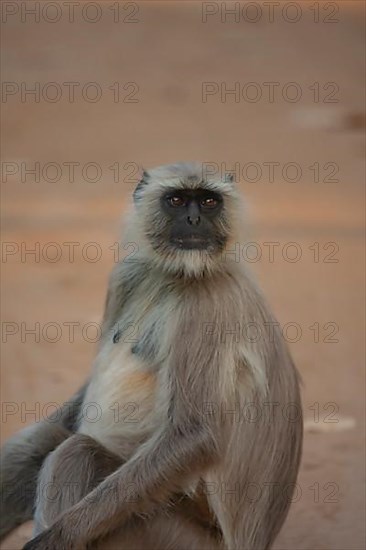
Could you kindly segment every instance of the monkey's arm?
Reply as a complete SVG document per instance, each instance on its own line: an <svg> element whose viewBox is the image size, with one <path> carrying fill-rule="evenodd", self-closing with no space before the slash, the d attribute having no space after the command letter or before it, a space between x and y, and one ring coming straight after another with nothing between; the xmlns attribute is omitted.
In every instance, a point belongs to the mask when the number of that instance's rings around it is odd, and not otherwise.
<svg viewBox="0 0 366 550"><path fill-rule="evenodd" d="M16 434L5 443L1 450L0 471L1 503L0 528L0 540L8 533L23 522L32 519L38 474L45 458L52 451L74 431L77 417L87 385L84 385L72 398L48 418L25 428Z"/></svg>
<svg viewBox="0 0 366 550"><path fill-rule="evenodd" d="M132 514L148 514L154 511L159 504L167 502L170 497L187 485L187 481L213 461L215 456L215 446L208 433L196 426L191 426L186 434L172 428L151 441L133 458L108 477L94 490L64 514L47 530L25 545L25 549L52 550L50 549L67 550L86 548L88 543L95 539L106 535L127 521Z"/></svg>

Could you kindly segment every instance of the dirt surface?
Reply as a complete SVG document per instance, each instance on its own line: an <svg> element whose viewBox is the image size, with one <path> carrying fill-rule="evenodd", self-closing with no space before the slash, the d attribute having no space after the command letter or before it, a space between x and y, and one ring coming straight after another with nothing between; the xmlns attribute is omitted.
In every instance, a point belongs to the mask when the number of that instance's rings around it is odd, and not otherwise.
<svg viewBox="0 0 366 550"><path fill-rule="evenodd" d="M256 244L240 250L238 261L247 261L257 275L280 321L303 379L303 397L306 426L304 453L294 504L275 546L277 550L364 550L364 424L365 323L364 310L364 55L363 2L296 2L296 13L282 3L271 20L266 7L258 3L235 17L220 13L220 3L203 6L200 2L97 3L102 14L98 22L89 22L101 14L79 2L72 23L64 5L59 22L49 22L60 14L52 6L40 14L40 21L21 11L20 3L9 2L20 10L3 23L2 79L8 83L3 100L3 163L2 188L3 255L2 262L2 440L53 409L52 404L66 400L86 376L95 350L95 325L100 321L108 273L113 264L120 217L135 183L137 166L151 166L193 158L216 164L217 169L239 169L241 189L248 199L247 215L253 225L247 240ZM29 523L10 537L0 548L8 550L18 548L32 533ZM39 96L24 93L33 87ZM215 12L203 22L207 9ZM225 95L225 91L236 89L237 95ZM74 100L68 93L74 81ZM73 178L70 162L76 162Z"/></svg>

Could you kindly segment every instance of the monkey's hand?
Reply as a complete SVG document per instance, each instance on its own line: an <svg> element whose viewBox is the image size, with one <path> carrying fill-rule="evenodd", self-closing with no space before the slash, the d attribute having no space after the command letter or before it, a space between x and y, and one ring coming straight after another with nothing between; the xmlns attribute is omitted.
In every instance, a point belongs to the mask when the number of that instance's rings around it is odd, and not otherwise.
<svg viewBox="0 0 366 550"><path fill-rule="evenodd" d="M86 550L86 545L82 544L71 539L67 534L71 532L71 529L65 530L61 522L57 521L53 525L25 544L22 550Z"/></svg>

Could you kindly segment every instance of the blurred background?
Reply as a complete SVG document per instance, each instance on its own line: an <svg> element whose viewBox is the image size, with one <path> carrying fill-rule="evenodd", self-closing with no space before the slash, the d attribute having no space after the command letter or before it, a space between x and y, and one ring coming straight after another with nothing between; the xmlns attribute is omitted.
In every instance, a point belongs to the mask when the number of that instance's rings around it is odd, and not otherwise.
<svg viewBox="0 0 366 550"><path fill-rule="evenodd" d="M249 205L247 215L252 227L246 243L240 243L237 261L246 261L257 276L279 320L302 377L305 424L305 444L301 471L290 515L276 543L276 550L364 550L364 381L365 365L364 266L364 129L365 123L364 68L365 52L364 5L363 1L298 2L108 2L2 2L2 285L2 413L1 436L3 441L17 430L45 416L70 396L85 378L95 352L108 275L115 259L121 217L142 169L179 160L202 160L214 172L233 171ZM27 524L3 544L3 549L19 548L32 532Z"/></svg>

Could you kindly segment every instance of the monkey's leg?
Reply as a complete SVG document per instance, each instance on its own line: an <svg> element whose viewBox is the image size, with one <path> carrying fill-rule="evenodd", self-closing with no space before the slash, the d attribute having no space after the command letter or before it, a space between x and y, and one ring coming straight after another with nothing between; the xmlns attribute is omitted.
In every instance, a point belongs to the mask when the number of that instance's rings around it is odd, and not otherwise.
<svg viewBox="0 0 366 550"><path fill-rule="evenodd" d="M89 436L77 434L72 436L48 456L41 471L38 484L37 505L35 517L35 535L53 524L59 515L79 501L104 479L121 465L122 459L109 451ZM200 510L192 503L192 513L187 513L187 499L183 504L177 503L146 518L137 517L132 519L120 529L103 539L89 545L94 550L115 550L119 548L138 550L217 550L221 548L217 534L199 514ZM116 497L111 493L110 500Z"/></svg>
<svg viewBox="0 0 366 550"><path fill-rule="evenodd" d="M45 457L50 452L69 436L71 432L60 426L45 423L32 425L18 433L5 444L1 452L0 482L1 492L0 540L14 528L33 517L34 503L38 474Z"/></svg>
<svg viewBox="0 0 366 550"><path fill-rule="evenodd" d="M121 548L129 550L224 550L222 533L210 508L204 491L205 487L200 485L197 492L193 496L183 495L177 495L168 506L160 507L155 513L144 518L136 516L132 518L120 528L110 535L93 543L90 547L94 550L114 550Z"/></svg>
<svg viewBox="0 0 366 550"><path fill-rule="evenodd" d="M78 502L104 479L122 465L122 459L109 451L89 436L81 434L74 434L49 454L44 463L38 480L35 518L35 535L52 525L59 515Z"/></svg>
<svg viewBox="0 0 366 550"><path fill-rule="evenodd" d="M157 512L153 517L143 518L134 518L129 520L123 527L107 537L93 543L90 547L94 550L114 550L118 549L131 550L224 550L220 537L213 531L208 528L204 528L198 521L188 518L186 514L181 512L179 506L175 509Z"/></svg>
<svg viewBox="0 0 366 550"><path fill-rule="evenodd" d="M86 388L84 385L72 398L47 419L32 425L20 431L7 441L1 449L0 472L1 505L0 516L0 540L16 527L26 521L32 519L34 511L34 504L38 475L44 460L48 454L70 436L75 427L76 421Z"/></svg>

